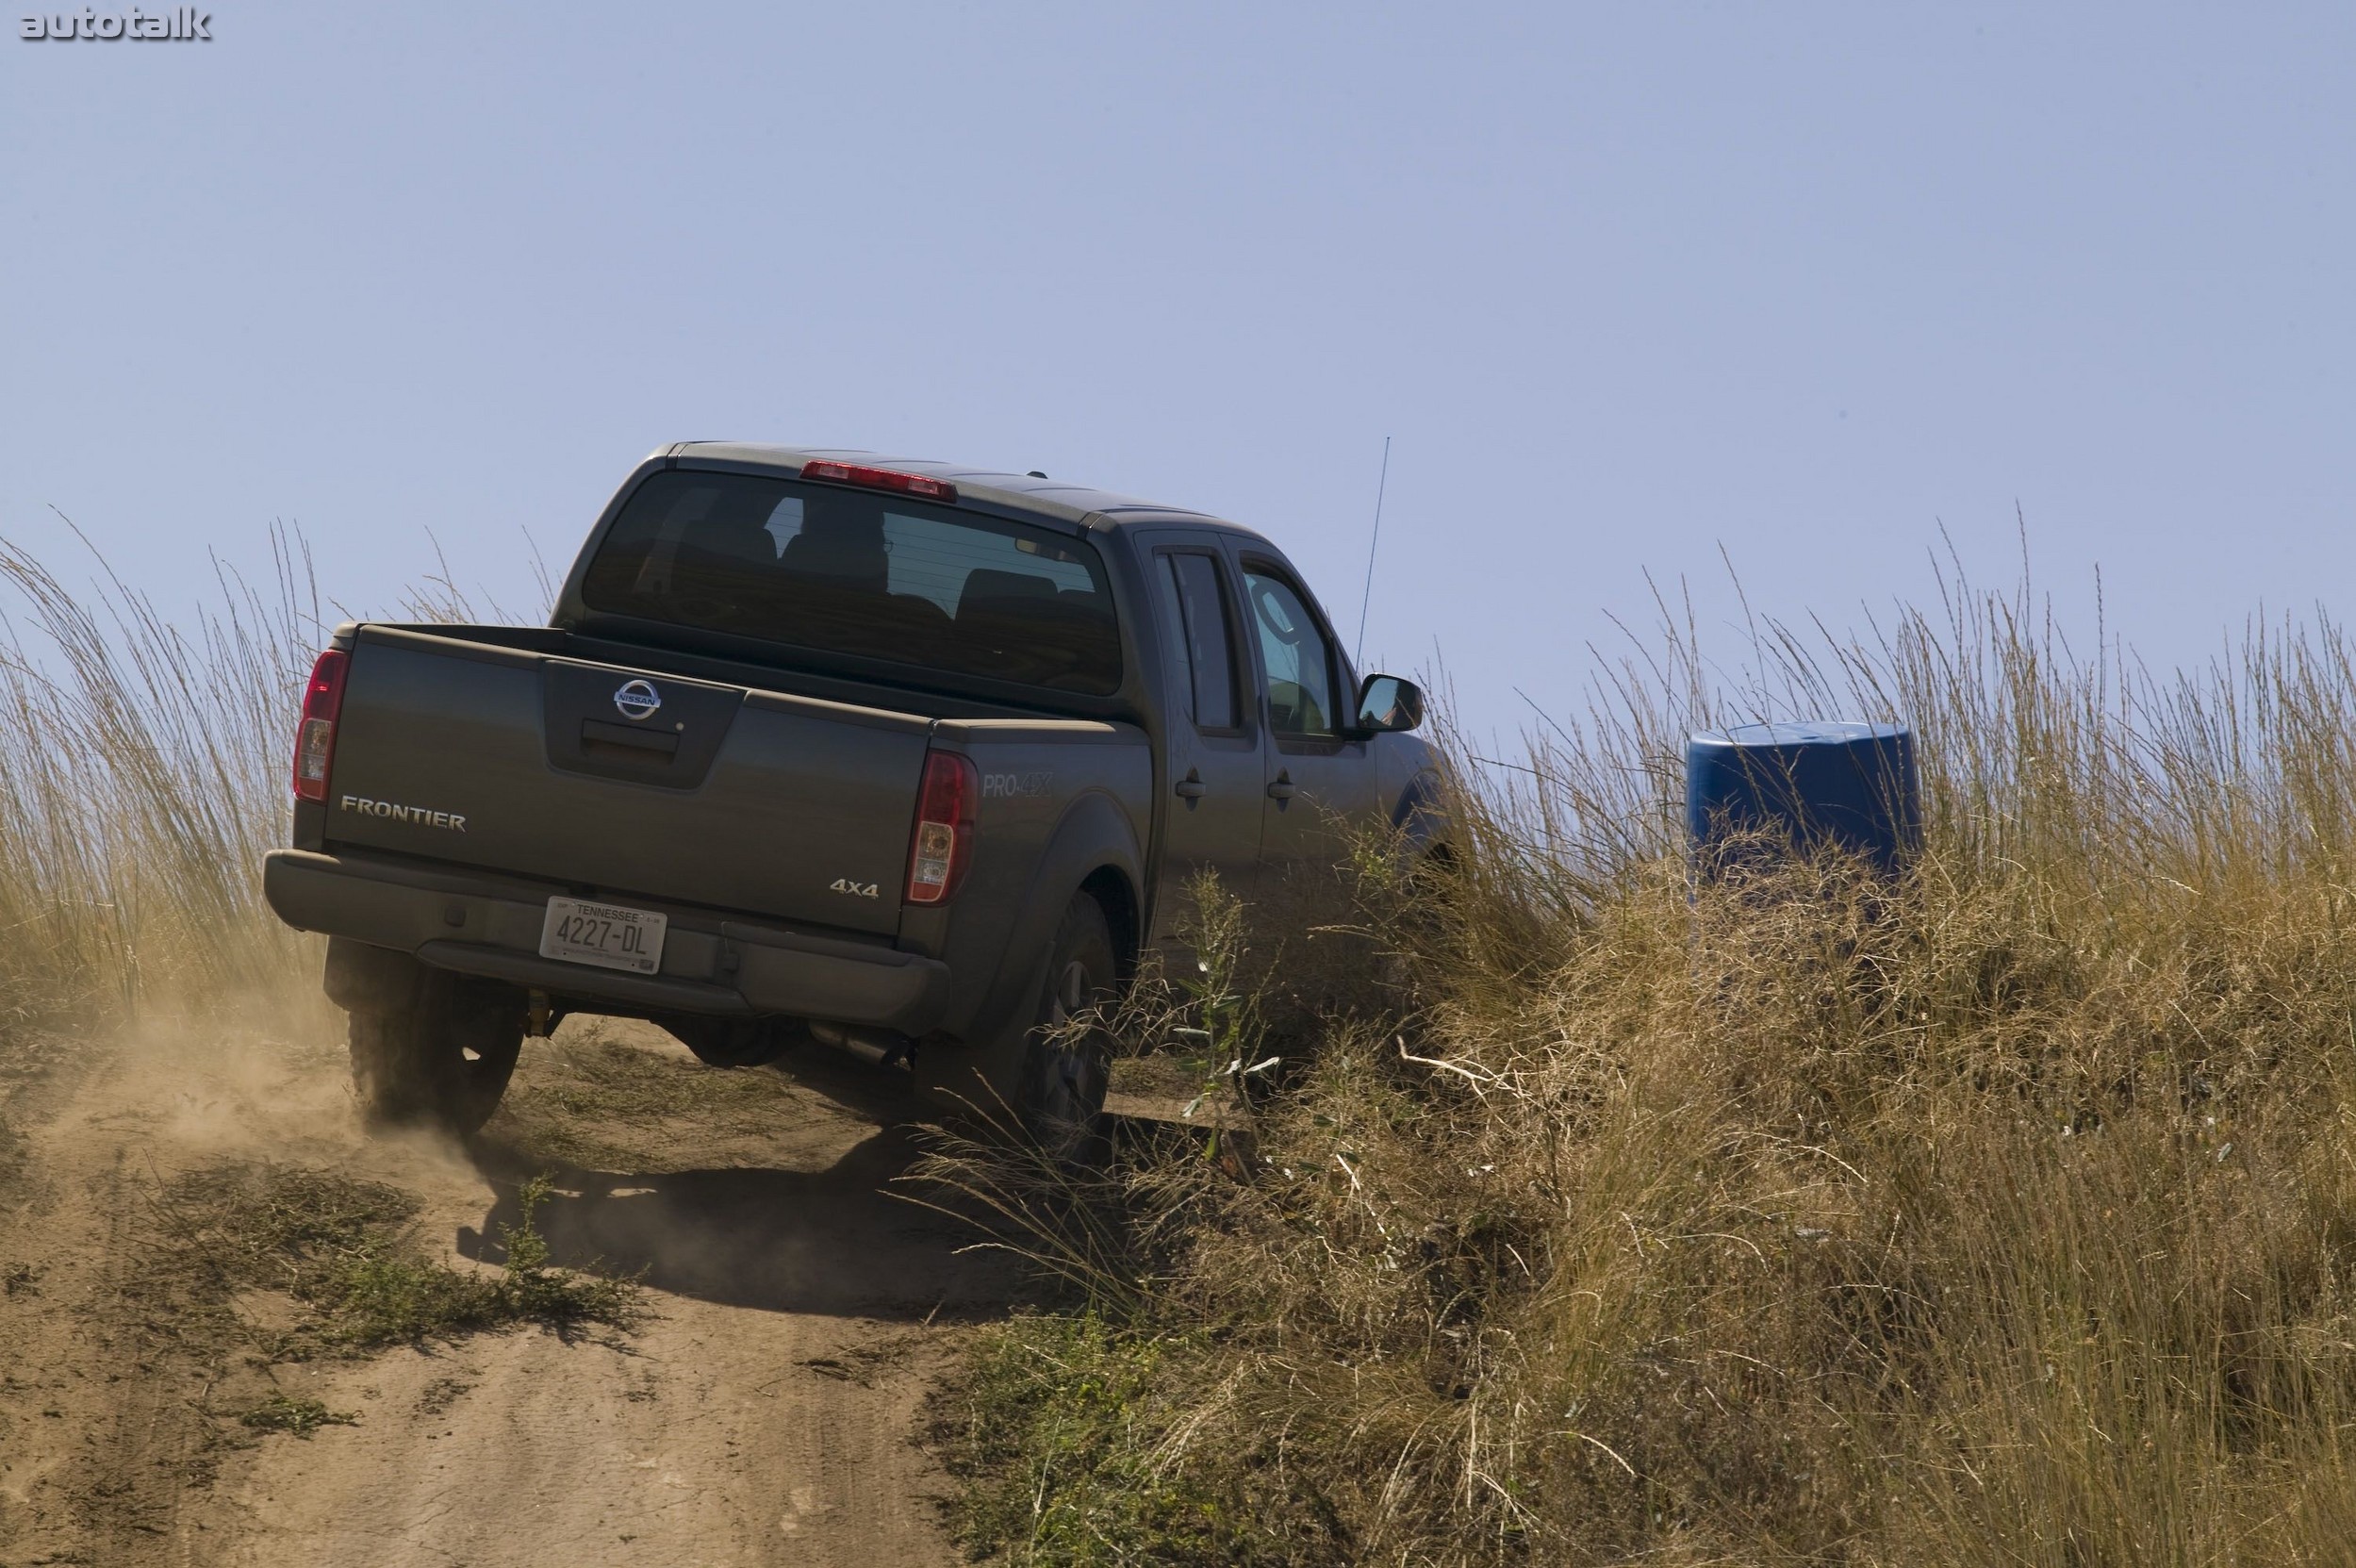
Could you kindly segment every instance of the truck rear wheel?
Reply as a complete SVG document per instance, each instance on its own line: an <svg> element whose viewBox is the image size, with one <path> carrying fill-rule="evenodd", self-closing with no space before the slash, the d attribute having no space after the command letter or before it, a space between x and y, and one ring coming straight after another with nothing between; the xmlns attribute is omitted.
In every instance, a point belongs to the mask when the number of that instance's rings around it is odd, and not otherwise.
<svg viewBox="0 0 2356 1568"><path fill-rule="evenodd" d="M404 995L351 1010L349 1034L353 1076L364 1122L372 1130L424 1126L464 1137L477 1131L496 1111L518 1060L527 1020L521 996L510 988L420 966Z"/></svg>
<svg viewBox="0 0 2356 1568"><path fill-rule="evenodd" d="M1102 908L1093 897L1082 892L1067 907L1051 944L1040 1009L1027 1040L1015 1105L1025 1131L1062 1165L1089 1169L1103 1164L1111 1153L1103 1109L1110 1074L1110 1042L1103 1028L1078 1019L1114 995L1117 974L1112 932Z"/></svg>

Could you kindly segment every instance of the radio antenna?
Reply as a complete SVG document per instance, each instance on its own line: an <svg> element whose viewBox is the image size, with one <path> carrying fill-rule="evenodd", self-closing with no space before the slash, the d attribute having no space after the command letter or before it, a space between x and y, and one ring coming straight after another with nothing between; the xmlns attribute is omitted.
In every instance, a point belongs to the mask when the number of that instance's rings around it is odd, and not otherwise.
<svg viewBox="0 0 2356 1568"><path fill-rule="evenodd" d="M1387 468L1392 437L1386 436L1384 444L1364 586L1362 593L1360 622L1353 656L1353 668L1359 664L1361 654L1376 553L1378 547L1380 520L1387 484Z"/></svg>

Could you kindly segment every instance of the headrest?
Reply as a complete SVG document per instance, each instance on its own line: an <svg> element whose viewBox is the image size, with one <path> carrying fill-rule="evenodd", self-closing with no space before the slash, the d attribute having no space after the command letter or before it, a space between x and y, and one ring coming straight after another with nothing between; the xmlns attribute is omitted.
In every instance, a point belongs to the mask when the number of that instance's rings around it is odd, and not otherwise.
<svg viewBox="0 0 2356 1568"><path fill-rule="evenodd" d="M882 588L888 580L888 554L880 513L807 504L800 530L787 542L782 563L793 571Z"/></svg>
<svg viewBox="0 0 2356 1568"><path fill-rule="evenodd" d="M1053 601L1057 591L1053 580L1045 576L987 569L978 569L968 574L960 592L959 611L961 615L977 606L985 606L992 611L1001 610L1006 601L1042 599Z"/></svg>
<svg viewBox="0 0 2356 1568"><path fill-rule="evenodd" d="M720 488L706 515L693 523L685 542L702 552L771 566L778 560L778 542L766 526L778 502L775 493L749 487Z"/></svg>

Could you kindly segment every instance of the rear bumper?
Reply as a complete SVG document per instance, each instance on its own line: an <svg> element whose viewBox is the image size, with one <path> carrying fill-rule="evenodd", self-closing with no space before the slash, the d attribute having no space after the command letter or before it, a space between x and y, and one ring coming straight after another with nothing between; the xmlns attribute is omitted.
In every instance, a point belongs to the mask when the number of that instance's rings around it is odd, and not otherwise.
<svg viewBox="0 0 2356 1568"><path fill-rule="evenodd" d="M436 966L540 989L558 997L613 1003L634 1010L740 1016L777 1015L881 1028L919 1036L937 1027L948 1002L949 970L935 959L642 900L626 900L669 916L660 974L641 977L540 957L537 951L548 896L565 889L515 879L453 872L366 855L279 850L266 856L264 888L271 908L289 926L410 953Z"/></svg>

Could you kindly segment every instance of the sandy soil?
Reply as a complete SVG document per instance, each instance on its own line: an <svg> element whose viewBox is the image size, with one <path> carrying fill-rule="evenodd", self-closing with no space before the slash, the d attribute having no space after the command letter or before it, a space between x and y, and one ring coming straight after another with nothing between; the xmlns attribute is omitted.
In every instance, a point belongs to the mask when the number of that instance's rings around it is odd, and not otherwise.
<svg viewBox="0 0 2356 1568"><path fill-rule="evenodd" d="M0 1159L0 1568L31 1563L297 1565L861 1564L865 1568L954 1561L931 1502L945 1483L917 1444L924 1397L967 1322L1002 1309L1013 1282L987 1255L958 1255L968 1235L880 1190L908 1161L910 1102L858 1063L797 1063L793 1075L713 1073L652 1029L577 1019L528 1054L510 1105L476 1148L360 1138L344 1092L331 1014L286 1027L160 1025L120 1046L51 1051L53 1070L19 1075ZM643 1273L651 1315L631 1331L511 1330L343 1359L273 1364L224 1349L142 1288L157 1190L178 1171L256 1156L396 1184L422 1199L425 1241L488 1267L521 1179L552 1168L558 1190L539 1220L558 1263ZM307 1437L248 1433L226 1414L274 1390L357 1417ZM637 1087L619 1093L565 1075L564 1050L642 1051ZM236 1311L258 1325L295 1310L283 1296L250 1291Z"/></svg>

